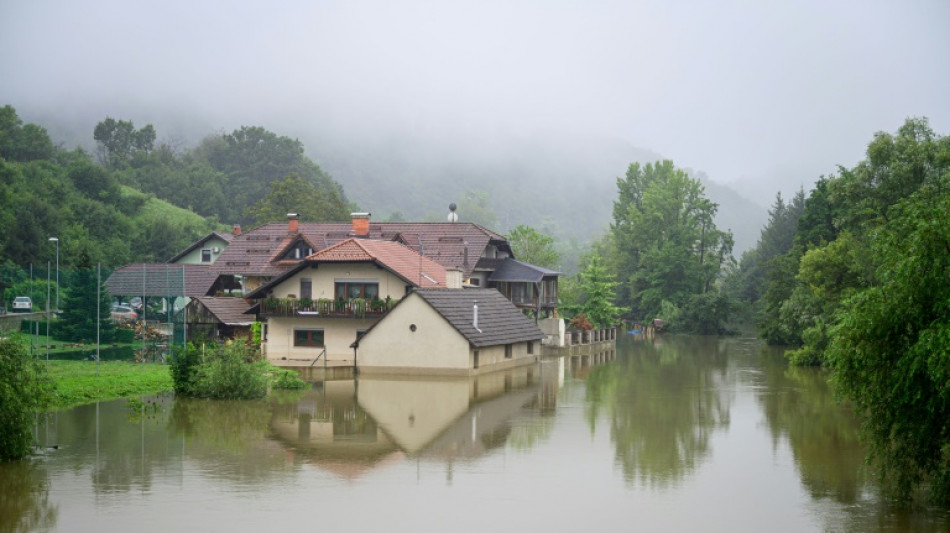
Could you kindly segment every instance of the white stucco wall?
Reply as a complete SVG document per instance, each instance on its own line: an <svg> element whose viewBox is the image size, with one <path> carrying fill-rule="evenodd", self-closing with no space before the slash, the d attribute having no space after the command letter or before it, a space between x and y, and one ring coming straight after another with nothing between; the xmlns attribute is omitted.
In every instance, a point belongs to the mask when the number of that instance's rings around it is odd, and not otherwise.
<svg viewBox="0 0 950 533"><path fill-rule="evenodd" d="M357 362L361 372L372 373L473 374L518 366L535 362L540 351L540 343L534 340L534 354L528 354L527 342L513 343L512 348L512 358L505 358L505 345L478 348L479 365L476 370L474 363L474 351L468 341L419 296L412 294L388 315L366 336L361 340L358 351ZM415 324L415 332L410 328Z"/></svg>
<svg viewBox="0 0 950 533"><path fill-rule="evenodd" d="M355 341L357 330L367 330L377 321L376 317L363 319L311 316L271 317L267 319L268 331L264 352L268 359L314 359L323 348L311 347L294 347L293 342L293 332L294 328L323 329L328 361L353 361L353 352L349 345ZM280 299L291 295L300 298L300 278L311 278L313 300L334 298L335 282L343 280L354 280L373 281L379 283L379 298L384 299L388 296L395 300L401 299L405 293L406 282L391 272L371 264L321 264L316 268L305 268L274 287L271 295Z"/></svg>
<svg viewBox="0 0 950 533"><path fill-rule="evenodd" d="M388 296L396 300L401 299L405 294L407 283L395 274L371 264L355 263L344 263L336 264L324 263L315 268L305 268L277 285L272 292L272 296L279 298L286 297L291 294L300 297L300 278L310 278L312 283L312 299L317 300L321 298L334 299L335 295L335 281L352 280L377 281L379 285L379 297L384 300Z"/></svg>
<svg viewBox="0 0 950 533"><path fill-rule="evenodd" d="M469 368L469 342L419 296L411 294L407 300L394 309L361 341L358 353L358 364L360 368L384 367L410 369L415 368L444 368L464 371ZM415 331L410 328L414 323Z"/></svg>
<svg viewBox="0 0 950 533"><path fill-rule="evenodd" d="M373 318L358 319L352 318L285 317L270 317L267 322L267 339L264 345L264 353L268 360L295 359L314 359L324 349L317 347L297 347L293 345L295 328L323 329L328 361L353 361L353 351L349 346L356 340L356 331L369 329L377 319Z"/></svg>

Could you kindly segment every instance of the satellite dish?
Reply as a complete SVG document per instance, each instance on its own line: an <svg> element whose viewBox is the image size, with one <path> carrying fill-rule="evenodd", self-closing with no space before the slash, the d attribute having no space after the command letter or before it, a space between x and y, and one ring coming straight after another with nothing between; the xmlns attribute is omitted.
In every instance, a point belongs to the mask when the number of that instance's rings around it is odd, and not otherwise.
<svg viewBox="0 0 950 533"><path fill-rule="evenodd" d="M455 203L450 203L449 207L450 211L448 215L447 220L452 223L457 222L458 218L458 216L456 212L457 206Z"/></svg>

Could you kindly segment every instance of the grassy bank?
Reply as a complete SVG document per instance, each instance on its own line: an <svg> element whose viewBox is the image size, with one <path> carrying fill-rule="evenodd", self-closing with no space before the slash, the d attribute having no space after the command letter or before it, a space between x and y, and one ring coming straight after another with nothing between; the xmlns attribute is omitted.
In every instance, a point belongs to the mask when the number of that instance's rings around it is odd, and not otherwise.
<svg viewBox="0 0 950 533"><path fill-rule="evenodd" d="M145 364L120 361L106 361L98 363L99 373L97 377L97 364L93 361L64 361L50 360L49 365L49 375L55 386L52 409L63 409L92 402L172 391L173 385L168 366L160 364Z"/></svg>

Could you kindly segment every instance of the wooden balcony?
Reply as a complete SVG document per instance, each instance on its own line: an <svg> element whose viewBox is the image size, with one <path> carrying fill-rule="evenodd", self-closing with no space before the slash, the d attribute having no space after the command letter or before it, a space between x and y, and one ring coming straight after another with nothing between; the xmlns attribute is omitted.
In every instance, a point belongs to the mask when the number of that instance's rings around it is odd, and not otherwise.
<svg viewBox="0 0 950 533"><path fill-rule="evenodd" d="M345 300L318 300L310 302L292 298L269 298L260 301L260 306L258 312L261 317L294 317L315 316L337 318L377 318L386 314L395 304L397 300L375 300L369 301L361 299Z"/></svg>

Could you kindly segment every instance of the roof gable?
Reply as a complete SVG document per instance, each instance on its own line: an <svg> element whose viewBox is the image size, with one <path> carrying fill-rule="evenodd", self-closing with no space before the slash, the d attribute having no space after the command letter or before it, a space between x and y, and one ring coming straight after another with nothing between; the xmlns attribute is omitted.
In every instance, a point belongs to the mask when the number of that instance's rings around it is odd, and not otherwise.
<svg viewBox="0 0 950 533"><path fill-rule="evenodd" d="M418 287L445 287L446 281L445 267L423 256L400 242L351 238L315 253L307 258L308 262L374 262L399 276L408 282Z"/></svg>

